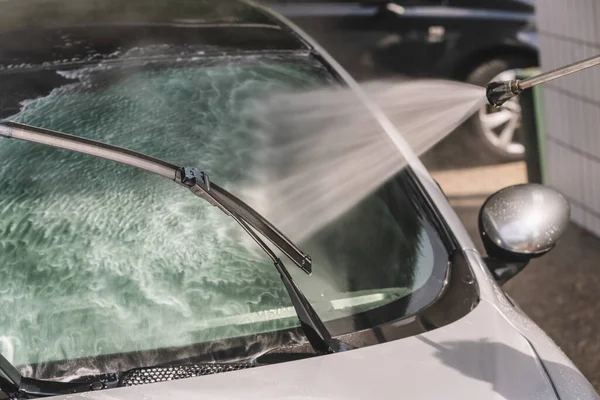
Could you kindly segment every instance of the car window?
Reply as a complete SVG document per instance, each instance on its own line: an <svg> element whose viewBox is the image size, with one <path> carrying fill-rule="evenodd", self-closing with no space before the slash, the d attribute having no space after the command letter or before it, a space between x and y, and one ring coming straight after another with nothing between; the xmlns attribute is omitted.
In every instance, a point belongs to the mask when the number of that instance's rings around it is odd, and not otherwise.
<svg viewBox="0 0 600 400"><path fill-rule="evenodd" d="M0 283L0 352L17 366L181 346L299 326L286 292L272 263L249 241L234 221L173 183L135 169L91 157L24 142L2 141L0 147L0 259L4 276ZM0 85L11 84L16 90L0 93L7 119L75 134L140 151L179 165L193 165L210 173L211 179L234 192L244 182L255 143L250 130L257 116L245 114L246 105L278 91L334 84L333 78L322 65L304 53L300 55L236 57L185 57L175 64L129 61L68 70L54 69L45 72L44 85L35 87L41 73L28 67L0 72ZM403 299L413 299L383 316L391 321L418 310L433 300L441 288L442 277L434 274L436 264L445 272L445 259L439 257L440 240L412 203L406 175L401 173L343 216L300 245L313 256L315 273L309 277L288 263L291 272L325 321L336 320L383 307ZM425 296L415 295L435 277Z"/></svg>

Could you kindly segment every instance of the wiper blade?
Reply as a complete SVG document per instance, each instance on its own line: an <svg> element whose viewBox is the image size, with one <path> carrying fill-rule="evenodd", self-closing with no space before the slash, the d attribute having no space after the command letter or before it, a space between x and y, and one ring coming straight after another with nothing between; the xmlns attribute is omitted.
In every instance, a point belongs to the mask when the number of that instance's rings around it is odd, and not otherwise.
<svg viewBox="0 0 600 400"><path fill-rule="evenodd" d="M347 350L352 347L333 338L312 306L295 283L283 263L261 238L256 231L260 232L299 267L309 275L313 269L310 257L304 253L290 240L267 220L245 203L224 189L211 182L207 174L192 167L180 167L147 155L101 142L63 133L10 121L0 122L0 137L22 140L68 150L114 161L139 168L160 175L188 188L192 192L220 209L236 221L268 255L272 260L289 295L303 330L309 342L317 354L324 354ZM6 364L11 365L4 359L0 357L0 379L2 374L14 377L10 381L21 381L14 367L4 368Z"/></svg>

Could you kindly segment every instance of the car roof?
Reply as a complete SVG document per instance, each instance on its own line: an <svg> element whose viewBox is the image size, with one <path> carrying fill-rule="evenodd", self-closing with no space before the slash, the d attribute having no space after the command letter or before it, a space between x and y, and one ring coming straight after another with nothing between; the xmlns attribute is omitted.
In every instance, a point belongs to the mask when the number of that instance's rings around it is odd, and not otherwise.
<svg viewBox="0 0 600 400"><path fill-rule="evenodd" d="M277 21L244 1L236 0L130 0L126 2L118 0L90 0L83 2L79 0L6 0L1 3L2 12L0 16L0 30L22 26L34 26L26 22L35 22L35 26L41 27L111 23L172 22L209 23L228 22L234 24L252 23L257 24L280 25Z"/></svg>
<svg viewBox="0 0 600 400"><path fill-rule="evenodd" d="M128 0L7 0L0 3L0 65L36 64L61 59L85 59L94 54L104 55L133 48L166 43L187 46L198 46L203 49L216 49L230 53L238 51L290 51L309 50L310 46L283 23L260 9L240 0Z"/></svg>

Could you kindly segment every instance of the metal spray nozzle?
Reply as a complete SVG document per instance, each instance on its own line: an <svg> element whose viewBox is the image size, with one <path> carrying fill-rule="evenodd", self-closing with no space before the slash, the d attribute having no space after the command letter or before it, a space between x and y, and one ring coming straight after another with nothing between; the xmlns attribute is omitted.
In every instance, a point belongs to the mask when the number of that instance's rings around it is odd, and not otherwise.
<svg viewBox="0 0 600 400"><path fill-rule="evenodd" d="M492 82L486 86L486 96L489 104L495 107L499 107L507 101L522 92L519 84L519 80L510 80L512 81L500 82Z"/></svg>
<svg viewBox="0 0 600 400"><path fill-rule="evenodd" d="M489 104L495 107L499 107L508 100L516 96L524 90L540 84L592 67L600 64L600 55L599 55L562 67L555 69L555 70L522 80L513 80L505 82L492 82L487 85L486 90L486 96Z"/></svg>

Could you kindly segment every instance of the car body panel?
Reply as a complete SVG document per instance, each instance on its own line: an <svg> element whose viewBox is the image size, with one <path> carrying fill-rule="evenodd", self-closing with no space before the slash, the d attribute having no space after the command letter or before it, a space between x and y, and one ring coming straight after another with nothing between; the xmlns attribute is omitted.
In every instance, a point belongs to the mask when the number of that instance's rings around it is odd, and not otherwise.
<svg viewBox="0 0 600 400"><path fill-rule="evenodd" d="M443 328L417 336L346 352L299 361L197 378L113 390L108 392L82 394L80 398L91 399L104 399L108 396L123 399L155 398L184 399L192 398L253 399L395 399L399 397L426 399L461 399L465 398L488 399L556 399L554 390L543 368L530 345L489 303L483 302L464 318ZM80 396L63 397L74 400Z"/></svg>
<svg viewBox="0 0 600 400"><path fill-rule="evenodd" d="M514 329L527 339L542 362L547 373L550 377L560 399L595 399L600 398L591 384L548 335L525 314L520 308L515 306L501 288L494 281L490 274L488 280L493 293L493 299L486 300L507 320ZM483 260L478 252L474 250L466 250L467 258L472 266L478 266L480 271L487 271ZM478 283L482 283L484 279L480 276Z"/></svg>

